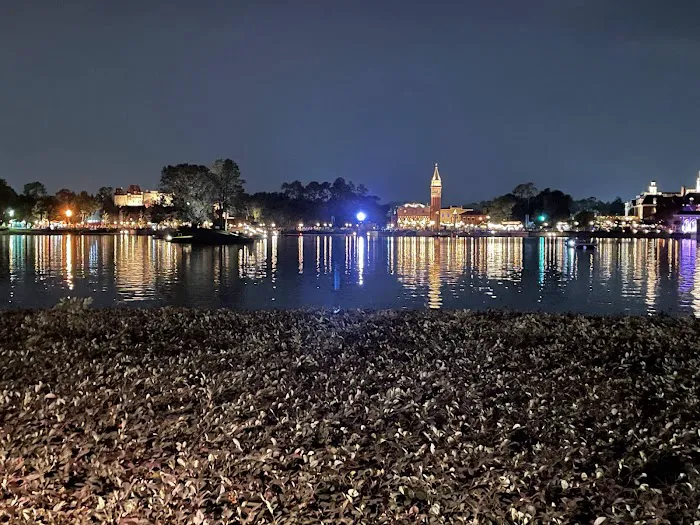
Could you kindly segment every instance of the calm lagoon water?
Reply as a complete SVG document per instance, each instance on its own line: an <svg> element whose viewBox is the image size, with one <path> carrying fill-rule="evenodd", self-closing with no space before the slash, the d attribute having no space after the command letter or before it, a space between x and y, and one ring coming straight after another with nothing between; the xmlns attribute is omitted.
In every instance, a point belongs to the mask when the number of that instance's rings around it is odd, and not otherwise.
<svg viewBox="0 0 700 525"><path fill-rule="evenodd" d="M249 247L194 247L175 245L151 238L124 234L117 236L0 236L0 298L3 308L53 307L62 297L93 297L93 306L133 306L176 305L215 308L225 307L250 309L319 307L362 308L504 308L523 311L582 312L601 314L641 314L700 315L700 262L695 240L601 240L595 252L573 251L560 239L463 238L459 239L407 238L367 238L363 236L333 236L273 237Z"/></svg>

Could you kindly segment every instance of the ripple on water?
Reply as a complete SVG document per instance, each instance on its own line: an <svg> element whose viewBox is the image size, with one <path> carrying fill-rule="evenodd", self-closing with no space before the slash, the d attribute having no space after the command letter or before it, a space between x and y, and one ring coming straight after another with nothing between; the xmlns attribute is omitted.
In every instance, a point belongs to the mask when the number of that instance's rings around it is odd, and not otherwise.
<svg viewBox="0 0 700 525"><path fill-rule="evenodd" d="M593 313L669 313L675 315L700 313L700 262L695 240L601 240L595 252L580 252L569 248L557 238L527 239L474 238L440 239L420 237L386 238L323 236L272 237L247 247L191 247L175 245L148 237L129 235L107 236L5 236L0 237L0 289L5 307L34 307L51 306L64 296L92 296L99 306L168 304L204 307L271 308L323 307L432 308L507 308L519 310L579 311Z"/></svg>

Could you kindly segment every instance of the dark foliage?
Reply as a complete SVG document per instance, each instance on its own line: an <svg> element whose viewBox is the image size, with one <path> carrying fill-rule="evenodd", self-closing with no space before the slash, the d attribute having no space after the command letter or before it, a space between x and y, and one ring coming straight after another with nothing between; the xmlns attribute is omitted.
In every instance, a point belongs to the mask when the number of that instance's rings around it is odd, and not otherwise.
<svg viewBox="0 0 700 525"><path fill-rule="evenodd" d="M176 309L86 311L70 300L54 311L5 312L0 319L0 521L42 523L407 523L643 523L666 524L693 523L699 516L700 321L693 319L643 318L452 312L387 312L369 313L200 311Z"/></svg>
<svg viewBox="0 0 700 525"><path fill-rule="evenodd" d="M257 193L247 197L247 211L250 218L258 221L273 222L290 228L300 222L305 223L318 221L322 223L331 223L341 226L346 223L355 223L357 211L366 212L368 221L383 224L387 221L388 206L379 204L379 197L370 195L366 187L347 182L342 178L337 178L333 183L312 181L305 186L299 181L282 184L282 192Z"/></svg>
<svg viewBox="0 0 700 525"><path fill-rule="evenodd" d="M553 222L568 220L575 214L581 212L591 212L595 215L624 215L624 202L619 197L611 202L604 202L592 197L576 201L569 195L559 190L552 190L548 188L538 192L533 183L527 183L516 186L510 193L497 197L492 200L474 204L469 206L484 209L490 214L492 221L511 220L524 220L527 215L533 221L542 216L546 222Z"/></svg>

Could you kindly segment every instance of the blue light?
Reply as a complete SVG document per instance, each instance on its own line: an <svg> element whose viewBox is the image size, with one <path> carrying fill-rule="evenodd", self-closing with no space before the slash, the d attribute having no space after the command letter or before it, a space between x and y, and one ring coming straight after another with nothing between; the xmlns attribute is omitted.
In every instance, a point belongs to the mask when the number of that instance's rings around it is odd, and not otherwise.
<svg viewBox="0 0 700 525"><path fill-rule="evenodd" d="M367 217L365 213L361 211L356 214L356 217L359 222L363 222L366 218Z"/></svg>

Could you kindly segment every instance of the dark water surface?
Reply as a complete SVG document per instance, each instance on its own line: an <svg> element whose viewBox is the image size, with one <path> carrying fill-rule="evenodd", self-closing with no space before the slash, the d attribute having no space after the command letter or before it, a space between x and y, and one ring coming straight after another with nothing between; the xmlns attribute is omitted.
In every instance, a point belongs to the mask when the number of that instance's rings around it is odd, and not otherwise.
<svg viewBox="0 0 700 525"><path fill-rule="evenodd" d="M631 313L642 314L663 312L673 315L694 315L700 313L700 262L695 240L601 240L596 252L573 251L560 239L489 239L376 238L331 236L273 237L249 247L194 247L174 245L161 240L124 234L117 236L0 236L0 296L3 308L50 307L67 296L92 297L96 306L128 305L133 306L182 305L212 308L226 307L247 309L319 307L364 308L506 308L514 310L574 311L601 314Z"/></svg>

